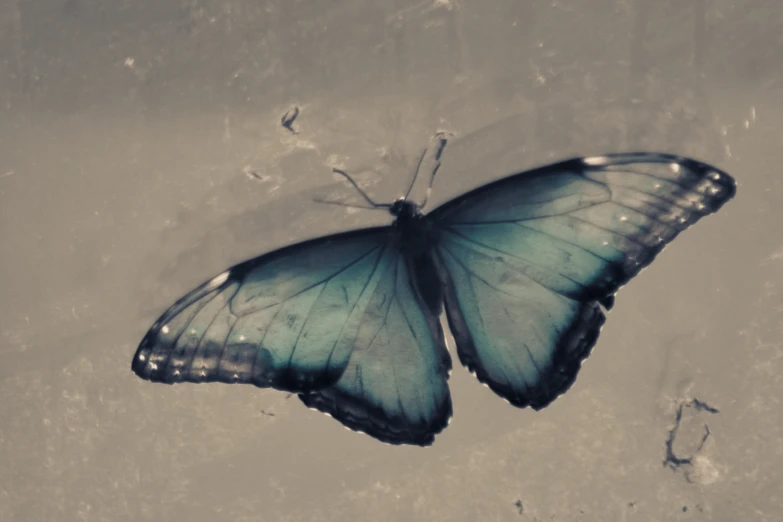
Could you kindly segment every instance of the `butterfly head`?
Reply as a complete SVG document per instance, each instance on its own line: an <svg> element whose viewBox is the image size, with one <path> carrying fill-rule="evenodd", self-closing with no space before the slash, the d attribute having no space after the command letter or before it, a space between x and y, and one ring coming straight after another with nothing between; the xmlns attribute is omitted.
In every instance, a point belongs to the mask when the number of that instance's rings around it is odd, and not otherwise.
<svg viewBox="0 0 783 522"><path fill-rule="evenodd" d="M394 216L400 220L409 220L421 215L420 208L414 203L403 198L400 198L393 202L389 207L389 212Z"/></svg>

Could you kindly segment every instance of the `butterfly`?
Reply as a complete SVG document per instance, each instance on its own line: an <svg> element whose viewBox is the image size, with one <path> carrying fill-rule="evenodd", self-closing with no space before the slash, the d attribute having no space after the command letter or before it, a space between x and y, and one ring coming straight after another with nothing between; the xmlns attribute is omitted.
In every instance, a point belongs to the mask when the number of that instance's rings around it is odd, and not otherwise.
<svg viewBox="0 0 783 522"><path fill-rule="evenodd" d="M653 261L657 254L683 230L719 208L735 194L735 182L726 172L690 158L658 153L632 153L576 158L515 174L471 190L428 213L408 199L413 183L404 197L386 205L374 202L347 173L338 170L373 208L387 209L395 219L390 225L349 231L288 246L235 265L190 292L163 313L143 338L132 361L132 369L140 378L160 383L203 382L243 383L295 393L306 406L325 412L347 427L391 444L430 445L449 422L453 411L447 382L453 366L439 318L444 310L460 362L483 383L514 406L541 410L569 388L596 342L617 290ZM437 134L430 188L447 138Z"/></svg>

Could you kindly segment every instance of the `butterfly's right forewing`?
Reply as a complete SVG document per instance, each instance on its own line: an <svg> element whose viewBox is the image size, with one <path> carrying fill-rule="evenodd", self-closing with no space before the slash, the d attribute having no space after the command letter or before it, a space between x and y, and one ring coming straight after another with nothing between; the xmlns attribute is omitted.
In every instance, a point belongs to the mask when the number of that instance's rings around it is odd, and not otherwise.
<svg viewBox="0 0 783 522"><path fill-rule="evenodd" d="M461 361L483 382L514 405L543 408L568 389L596 341L605 316L602 307L612 307L615 292L654 260L664 247L689 226L717 210L735 195L735 182L727 173L692 159L656 153L637 153L575 159L515 175L479 188L448 203L427 216L433 225L436 257L446 277L445 308Z"/></svg>

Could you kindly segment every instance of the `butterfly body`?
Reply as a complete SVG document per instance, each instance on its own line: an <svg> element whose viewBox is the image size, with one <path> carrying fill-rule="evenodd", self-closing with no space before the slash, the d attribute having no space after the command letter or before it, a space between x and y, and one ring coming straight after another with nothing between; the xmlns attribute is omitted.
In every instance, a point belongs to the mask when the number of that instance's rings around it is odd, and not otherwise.
<svg viewBox="0 0 783 522"><path fill-rule="evenodd" d="M428 445L447 424L453 412L447 382L452 365L439 319L444 308L460 361L482 382L514 406L543 409L572 385L581 366L595 344L616 291L649 264L668 242L702 217L716 211L735 194L734 180L727 174L699 161L664 154L640 153L574 159L517 174L477 188L427 213L406 198L385 206L396 219L388 226L352 231L296 244L236 265L186 295L159 318L141 342L131 366L143 379L164 383L213 381L250 384L293 392L308 406L329 414L347 426L389 443Z"/></svg>
<svg viewBox="0 0 783 522"><path fill-rule="evenodd" d="M431 240L431 229L430 222L416 205L412 202L400 199L392 204L389 210L395 219L389 228L394 229L395 240L399 246L400 251L405 253L405 255L414 258L428 254Z"/></svg>

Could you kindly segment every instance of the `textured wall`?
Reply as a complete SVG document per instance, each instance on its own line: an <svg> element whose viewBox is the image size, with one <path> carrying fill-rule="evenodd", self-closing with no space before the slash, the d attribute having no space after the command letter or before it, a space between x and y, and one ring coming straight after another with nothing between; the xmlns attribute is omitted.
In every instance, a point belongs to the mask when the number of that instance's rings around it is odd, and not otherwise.
<svg viewBox="0 0 783 522"><path fill-rule="evenodd" d="M783 161L782 8L778 0L541 2L440 0L198 1L6 0L0 4L0 253L0 520L18 521L517 520L531 521L778 520L783 509L783 346L783 191L778 170ZM654 149L694 156L731 172L739 183L737 199L679 239L620 294L599 341L571 391L540 413L509 407L457 366L451 380L456 417L431 449L390 447L353 432L275 391L219 385L162 387L138 380L128 367L137 343L158 314L185 291L234 262L314 235L389 221L385 215L314 204L312 196L351 197L352 193L329 174L331 164L362 172L359 178L378 199L397 198L427 141L438 129L476 138L448 151L432 195L434 204L501 175L572 155ZM663 466L680 405L672 452L694 457L692 464ZM280 118L294 104L301 108L295 135L280 127ZM695 397L720 411L713 414L690 401ZM705 421L711 436L700 447Z"/></svg>

